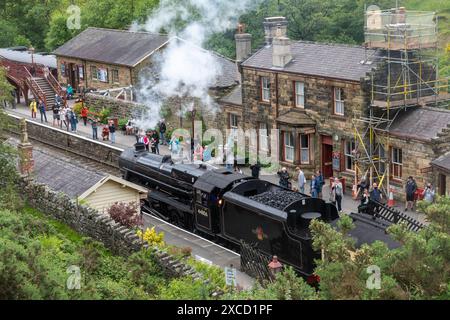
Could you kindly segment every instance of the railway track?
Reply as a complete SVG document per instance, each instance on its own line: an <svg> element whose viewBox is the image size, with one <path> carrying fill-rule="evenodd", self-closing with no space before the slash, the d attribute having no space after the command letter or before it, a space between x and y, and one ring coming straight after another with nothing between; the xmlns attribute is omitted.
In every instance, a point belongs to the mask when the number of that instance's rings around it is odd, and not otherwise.
<svg viewBox="0 0 450 320"><path fill-rule="evenodd" d="M188 247L192 249L192 256L197 259L205 263L215 265L223 268L232 265L239 270L240 264L240 255L233 251L198 235L183 229L160 218L160 215L153 209L147 207L144 211L144 228L153 227L159 232L164 232L165 236L165 242L171 245L182 247ZM117 168L81 155L77 153L73 153L48 143L43 143L41 139L37 140L30 136L30 140L32 140L33 147L40 151L53 155L61 159L87 168L92 171L105 174L109 174L120 177L121 175L120 170ZM237 271L237 284L244 288L250 288L255 280L244 273ZM19 136L14 133L9 133L10 141L14 145L19 144Z"/></svg>

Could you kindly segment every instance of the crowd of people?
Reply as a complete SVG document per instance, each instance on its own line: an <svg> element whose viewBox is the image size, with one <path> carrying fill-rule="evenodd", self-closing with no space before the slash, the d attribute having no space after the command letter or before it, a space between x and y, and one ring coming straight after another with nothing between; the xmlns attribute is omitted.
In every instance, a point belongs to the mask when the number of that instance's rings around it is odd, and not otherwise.
<svg viewBox="0 0 450 320"><path fill-rule="evenodd" d="M353 200L359 201L358 212L367 212L373 204L373 202L383 203L385 201L382 190L379 187L376 181L370 186L368 180L363 176L356 187L357 189L356 193L353 197ZM404 211L415 210L417 200L422 199L428 202L433 202L435 198L435 191L431 183L426 183L423 190L418 189L416 181L411 175L407 180L405 186L406 202ZM306 194L307 178L300 166L295 169L295 174L291 176L284 166L277 173L279 180L279 185L284 188ZM329 198L327 200L335 204L339 212L343 212L342 202L343 202L345 186L339 178L335 177L330 177ZM322 172L318 169L311 177L309 183L309 195L314 198L323 198L323 189L325 182ZM253 177L259 178L260 163L250 166ZM295 180L297 185L292 185L291 180Z"/></svg>

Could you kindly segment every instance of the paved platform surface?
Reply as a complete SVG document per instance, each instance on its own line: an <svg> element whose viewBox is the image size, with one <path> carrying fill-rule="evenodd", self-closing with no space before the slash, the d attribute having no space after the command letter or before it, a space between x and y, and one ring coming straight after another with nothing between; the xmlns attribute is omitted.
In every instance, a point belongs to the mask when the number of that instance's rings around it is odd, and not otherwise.
<svg viewBox="0 0 450 320"><path fill-rule="evenodd" d="M135 136L126 135L119 130L116 134L116 142L115 146L121 148L128 148L133 147L136 142ZM353 200L351 196L351 190L347 189L342 202L343 211L346 213L357 212L357 208L359 204L359 201ZM15 109L7 108L7 112L18 116L22 116L29 120L41 122L39 112L38 112L36 120L31 118L31 114L28 107L18 104ZM75 133L88 138L92 138L92 130L89 124L85 127L81 120ZM260 178L278 185L278 177L272 172L261 172ZM406 213L413 218L423 223L425 222L425 215L416 211L407 211ZM328 184L323 187L323 196L324 200L328 200L330 189ZM169 155L170 151L166 145L159 145L160 154ZM394 208L403 212L404 208L404 203L400 203L396 202ZM51 112L47 112L48 121L47 125L52 126L52 116ZM246 167L242 168L243 173L250 175L250 169ZM309 180L305 192L310 195L309 184ZM68 104L73 104L75 100L70 100ZM98 130L100 136L101 131L100 127ZM106 141L106 143L111 143L110 141Z"/></svg>

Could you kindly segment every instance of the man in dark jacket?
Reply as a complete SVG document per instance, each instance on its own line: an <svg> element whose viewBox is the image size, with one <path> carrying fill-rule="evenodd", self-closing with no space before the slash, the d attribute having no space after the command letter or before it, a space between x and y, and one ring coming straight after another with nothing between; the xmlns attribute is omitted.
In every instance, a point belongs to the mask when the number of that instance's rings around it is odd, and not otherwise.
<svg viewBox="0 0 450 320"><path fill-rule="evenodd" d="M378 188L378 187L377 183L373 183L373 187L371 192L370 193L370 200L377 201L377 202L381 202L382 198L382 196L381 192Z"/></svg>
<svg viewBox="0 0 450 320"><path fill-rule="evenodd" d="M165 135L166 129L166 125L164 119L161 119L159 126L160 138L159 140L161 144L162 145L168 144L166 142Z"/></svg>
<svg viewBox="0 0 450 320"><path fill-rule="evenodd" d="M41 100L39 104L39 109L41 117L41 124L45 118L45 120L46 124L48 121L47 122L46 111L46 107L45 103Z"/></svg>
<svg viewBox="0 0 450 320"><path fill-rule="evenodd" d="M411 210L414 211L414 196L417 189L417 185L413 177L411 176L409 176L405 186L406 198L405 210L406 212L410 206L411 208Z"/></svg>
<svg viewBox="0 0 450 320"><path fill-rule="evenodd" d="M281 187L288 188L289 182L289 173L288 173L286 168L284 167L276 174L278 175L280 180L279 179L279 184Z"/></svg>
<svg viewBox="0 0 450 320"><path fill-rule="evenodd" d="M153 141L153 147L157 155L158 154L159 156L159 142L160 142L158 134L156 130L155 129L152 133L151 139L152 137Z"/></svg>
<svg viewBox="0 0 450 320"><path fill-rule="evenodd" d="M250 166L251 171L252 173L252 177L257 178L258 180L260 172L261 168L259 161L257 163Z"/></svg>
<svg viewBox="0 0 450 320"><path fill-rule="evenodd" d="M316 174L316 186L318 198L322 199L322 189L325 182L322 174L320 170L318 170Z"/></svg>
<svg viewBox="0 0 450 320"><path fill-rule="evenodd" d="M110 120L108 126L110 138L112 144L115 144L115 135L116 129L115 124L113 120Z"/></svg>

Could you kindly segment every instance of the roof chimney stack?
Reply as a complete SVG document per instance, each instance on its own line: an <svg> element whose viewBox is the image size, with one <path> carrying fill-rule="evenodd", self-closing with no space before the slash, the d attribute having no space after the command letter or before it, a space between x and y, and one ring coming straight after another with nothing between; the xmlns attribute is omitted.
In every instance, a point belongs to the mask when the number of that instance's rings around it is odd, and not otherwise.
<svg viewBox="0 0 450 320"><path fill-rule="evenodd" d="M263 25L264 25L265 37L265 42L267 46L271 45L274 37L277 35L277 32L280 32L280 36L285 37L287 34L287 27L288 23L285 17L267 17L269 18L265 18Z"/></svg>
<svg viewBox="0 0 450 320"><path fill-rule="evenodd" d="M246 58L250 56L251 52L251 42L252 38L251 34L247 33L244 32L244 25L239 23L238 27L236 35L235 33L236 49L236 60L238 63L243 62Z"/></svg>
<svg viewBox="0 0 450 320"><path fill-rule="evenodd" d="M273 67L279 68L283 68L292 60L291 45L290 39L283 34L283 29L279 28L276 33L275 38L273 38L272 45Z"/></svg>

